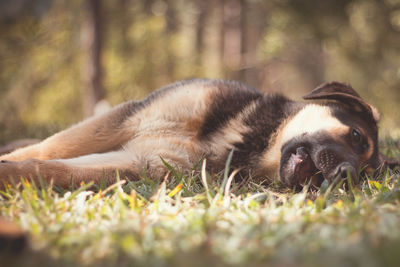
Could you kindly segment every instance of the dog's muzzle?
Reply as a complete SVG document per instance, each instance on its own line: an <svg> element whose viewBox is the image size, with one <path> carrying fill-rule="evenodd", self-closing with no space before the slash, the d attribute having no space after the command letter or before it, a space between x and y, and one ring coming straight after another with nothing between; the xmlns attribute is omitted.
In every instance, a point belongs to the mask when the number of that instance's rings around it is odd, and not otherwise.
<svg viewBox="0 0 400 267"><path fill-rule="evenodd" d="M343 179L351 178L354 184L357 184L359 181L357 170L358 169L357 165L349 154L344 151L338 151L335 149L325 149L327 148L323 149L314 154L316 155L313 160L317 168L322 172L323 176L330 184L335 182L336 183Z"/></svg>

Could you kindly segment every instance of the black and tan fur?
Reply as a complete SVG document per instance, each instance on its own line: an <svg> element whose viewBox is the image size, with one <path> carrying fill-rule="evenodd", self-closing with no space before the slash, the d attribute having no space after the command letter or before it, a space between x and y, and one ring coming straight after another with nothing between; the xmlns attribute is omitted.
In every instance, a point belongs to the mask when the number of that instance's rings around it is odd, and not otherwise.
<svg viewBox="0 0 400 267"><path fill-rule="evenodd" d="M376 110L362 99L350 86L335 82L323 85L312 92L304 99L323 99L327 103L305 103L292 101L283 96L271 94L263 95L255 89L234 81L196 79L173 84L155 92L141 102L132 101L121 104L103 115L88 119L39 143L15 151L0 158L0 180L5 181L11 178L30 177L36 180L40 176L48 181L53 180L56 185L69 187L73 178L75 183L92 181L99 183L103 178L108 184L115 183L116 170L124 177L137 180L144 172L148 177L161 178L167 171L161 158L173 165L190 169L203 158L207 158L207 165L212 172L223 170L228 153L234 148L232 168L241 168L243 175L251 174L254 179L279 179L290 187L300 186L312 177L320 182L324 178L331 182L338 176L349 172L357 182L358 171L366 166L376 168L382 164L377 145L378 135L377 123L378 117Z"/></svg>

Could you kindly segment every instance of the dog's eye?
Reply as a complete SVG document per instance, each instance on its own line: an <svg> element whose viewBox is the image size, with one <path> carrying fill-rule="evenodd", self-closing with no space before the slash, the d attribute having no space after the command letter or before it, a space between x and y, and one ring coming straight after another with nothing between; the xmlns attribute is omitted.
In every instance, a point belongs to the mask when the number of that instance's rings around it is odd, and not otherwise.
<svg viewBox="0 0 400 267"><path fill-rule="evenodd" d="M360 143L362 138L361 139L361 134L358 130L353 128L351 131L351 139L353 144L358 144Z"/></svg>

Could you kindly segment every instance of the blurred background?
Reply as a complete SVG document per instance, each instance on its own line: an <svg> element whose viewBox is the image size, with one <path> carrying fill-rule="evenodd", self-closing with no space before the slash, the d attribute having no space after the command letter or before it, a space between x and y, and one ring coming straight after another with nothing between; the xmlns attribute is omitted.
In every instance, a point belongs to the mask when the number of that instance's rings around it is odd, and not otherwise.
<svg viewBox="0 0 400 267"><path fill-rule="evenodd" d="M399 135L400 113L400 0L219 0L141 0L0 0L0 143L24 137L41 138L93 114L96 104L103 99L102 106L113 105L129 99L141 99L154 90L174 81L196 77L208 77L240 80L264 92L281 92L297 100L305 93L323 82L334 80L349 82L365 98L378 107L382 114L381 126L384 134Z"/></svg>

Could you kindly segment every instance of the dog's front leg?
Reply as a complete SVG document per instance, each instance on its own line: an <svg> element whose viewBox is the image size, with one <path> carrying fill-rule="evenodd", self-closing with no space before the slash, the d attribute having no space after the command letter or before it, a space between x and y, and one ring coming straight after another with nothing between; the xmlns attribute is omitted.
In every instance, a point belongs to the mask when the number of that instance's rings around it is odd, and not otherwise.
<svg viewBox="0 0 400 267"><path fill-rule="evenodd" d="M123 151L116 152L112 152L100 154L93 154L72 159L60 160L44 160L30 159L22 161L1 161L0 166L0 188L4 182L9 182L13 181L18 182L21 177L38 182L40 178L49 184L51 180L56 185L64 188L68 188L73 184L78 185L83 182L87 183L93 181L96 185L104 182L108 185L116 182L117 172L122 179L126 178L131 179L138 179L137 165L129 158L129 154Z"/></svg>

